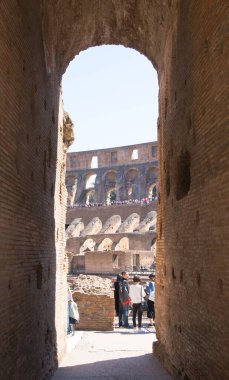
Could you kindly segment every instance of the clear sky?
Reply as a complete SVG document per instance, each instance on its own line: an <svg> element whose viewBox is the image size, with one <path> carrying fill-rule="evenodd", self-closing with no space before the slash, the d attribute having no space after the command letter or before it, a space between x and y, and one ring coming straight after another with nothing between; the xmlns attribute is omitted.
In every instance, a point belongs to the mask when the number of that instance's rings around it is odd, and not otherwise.
<svg viewBox="0 0 229 380"><path fill-rule="evenodd" d="M157 74L150 61L143 55L132 49L125 48L121 46L112 46L108 45L89 49L80 53L70 64L63 78L62 84L64 107L74 123L75 141L69 149L69 152L98 149L149 142L157 140L158 94L158 85Z"/></svg>

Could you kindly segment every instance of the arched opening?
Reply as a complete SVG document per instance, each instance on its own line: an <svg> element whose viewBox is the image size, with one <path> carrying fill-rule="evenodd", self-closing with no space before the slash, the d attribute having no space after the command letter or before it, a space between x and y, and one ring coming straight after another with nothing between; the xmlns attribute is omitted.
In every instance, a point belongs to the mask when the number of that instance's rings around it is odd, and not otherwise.
<svg viewBox="0 0 229 380"><path fill-rule="evenodd" d="M90 174L86 176L85 179L85 189L87 189L87 190L95 187L96 174Z"/></svg>
<svg viewBox="0 0 229 380"><path fill-rule="evenodd" d="M108 205L109 205L115 202L117 198L117 193L115 188L112 188L107 191L106 201Z"/></svg>
<svg viewBox="0 0 229 380"><path fill-rule="evenodd" d="M148 194L148 198L151 200L157 200L157 187L156 183L154 183L149 186Z"/></svg>
<svg viewBox="0 0 229 380"><path fill-rule="evenodd" d="M115 251L124 250L128 250L129 248L129 239L127 237L123 237L123 239L122 237L118 243L117 243L115 247Z"/></svg>
<svg viewBox="0 0 229 380"><path fill-rule="evenodd" d="M80 253L82 253L86 251L94 251L95 243L95 241L93 239L89 238L90 239L86 239L80 247Z"/></svg>
<svg viewBox="0 0 229 380"><path fill-rule="evenodd" d="M139 190L138 177L139 173L137 169L131 169L127 171L125 175L126 182L127 196L129 200L141 199L140 198L140 194Z"/></svg>
<svg viewBox="0 0 229 380"><path fill-rule="evenodd" d="M110 205L111 203L116 201L117 197L116 184L116 180L117 172L115 171L109 171L105 173L104 178L104 185L106 193L106 204ZM111 152L111 160L112 162L113 153L115 152Z"/></svg>
<svg viewBox="0 0 229 380"><path fill-rule="evenodd" d="M77 187L77 180L75 176L68 175L66 178L66 186L68 195L67 198L67 206L70 207L74 205L76 193Z"/></svg>
<svg viewBox="0 0 229 380"><path fill-rule="evenodd" d="M94 204L95 200L95 190L93 189L91 189L87 191L86 196L86 202L84 203L89 204Z"/></svg>
<svg viewBox="0 0 229 380"><path fill-rule="evenodd" d="M110 251L112 248L113 242L110 238L106 238L99 244L98 249L98 251Z"/></svg>
<svg viewBox="0 0 229 380"><path fill-rule="evenodd" d="M91 204L89 198L92 194L102 200L101 204L110 205L114 203L122 207L135 204L142 208L141 199L147 190L143 176L150 163L156 162L155 153L152 149L153 140L156 141L156 128L153 132L152 123L156 127L157 112L157 101L158 93L154 94L154 100L150 94L153 88L153 82L151 88L143 92L135 82L135 76L132 71L134 64L132 59L128 65L128 73L116 89L109 76L105 81L106 85L102 92L107 95L103 99L97 88L103 87L103 82L95 67L96 72L98 75L96 87L86 91L78 85L77 86L70 80L70 87L75 86L79 94L74 95L74 109L77 113L75 125L80 125L76 134L79 140L81 139L83 144L79 149L81 154L85 148L89 153L78 157L80 164L84 161L90 169L95 169L95 174L91 172L85 176L86 203ZM136 252L129 252L130 242L128 237L123 235L133 232L140 221L140 213L135 215L131 210L130 214L134 217L122 225L119 232L122 236L117 244L117 238L114 243L111 237L107 237L93 247L93 252L89 252L88 246L81 247L81 253L85 253L85 272L93 273L93 268L103 271L107 268L112 268L116 274L121 268L132 271L140 270L140 254ZM95 117L101 105L105 115L99 122ZM80 126L85 124L85 119L91 121L90 129L86 132L86 126L80 130ZM74 145L69 149L73 152L71 170L75 169L73 159L77 160L74 151ZM127 89L136 94L135 102L131 103L131 97L127 93ZM87 54L91 56L93 48L81 53L77 60ZM84 96L87 101L87 106L90 110L89 114L81 103ZM150 65L151 75L154 70L150 62L141 56L146 63L147 71ZM84 83L84 87L89 87L88 83L94 74L92 73L86 76L88 82ZM94 100L101 97L100 104L96 106ZM152 122L152 103L155 110L153 114L155 118ZM66 106L74 120L74 116L65 101ZM100 126L104 124L102 134L99 135ZM148 139L144 128L148 124ZM145 117L149 110L150 123ZM84 138L80 137L80 133L86 133ZM155 84L157 88L157 75L154 71L156 79ZM63 85L63 94L65 99L65 89ZM129 50L121 46L121 50ZM130 54L138 54L130 50ZM146 80L141 76L141 82ZM117 103L120 97L122 102ZM150 108L145 110L145 105ZM132 111L125 114L126 110ZM140 70L144 72L144 66ZM80 98L77 103L77 95ZM131 250L134 251L134 243ZM80 103L82 108L76 104ZM118 118L119 114L123 117ZM142 247L144 241L142 238ZM83 109L84 113L80 114Z"/></svg>
<svg viewBox="0 0 229 380"><path fill-rule="evenodd" d="M148 161L155 160L155 151L152 152L152 143L149 148L145 146L143 150L139 148L137 143L156 140L156 132L153 138L152 123L152 118L150 124L151 133L148 140L143 130L145 121L144 117L140 112L139 101L138 104L128 106L123 99L123 103L119 108L113 106L111 113L112 117L111 121L107 121L101 138L98 144L86 148L93 150L92 155L97 158L98 165L95 166L98 168L95 184L93 187L96 191L96 196L101 196L104 192L107 205L116 201L120 202L131 201L140 201L142 194L146 192L146 188L142 176L142 168L144 160L144 154ZM129 270L136 270L140 268L139 257L137 253L133 255L127 252L129 249L129 239L123 236L115 246L115 253L112 254L113 265L113 269L118 271L121 265ZM105 157L101 157L96 149L106 148L105 144L111 136L112 142L106 147L123 146L133 144L133 148L130 148L124 159L129 170L123 170L119 163L123 153L118 148L114 149ZM117 122L117 115L122 112L123 108L127 109L130 108L134 114L136 109L135 119L131 124L131 128L128 134L128 120L123 117L123 120ZM95 252L94 260L101 260L99 252L108 251L112 251L113 245L111 239L107 238L97 245L98 252ZM106 101L116 93L116 100L126 92L124 88L116 90L110 84L104 91L106 94ZM92 142L96 143L96 136L93 136L94 131L99 130L100 125L93 116L92 122L93 126L86 136L90 136L88 143ZM111 170L102 172L103 164L106 168L108 155L109 156L110 164L115 166L115 170ZM92 266L93 254L86 253L86 269L88 261ZM99 110L93 110L94 104L90 104L88 96L87 100L92 116ZM130 86L133 92L137 90L133 88L134 78L131 74L131 81L127 83L126 87ZM135 224L132 226L133 220L124 229L128 231L133 231ZM158 94L156 94L156 102L151 102L150 107L150 114L152 115L152 103L157 104L157 98ZM145 103L149 103L146 94L138 94L145 98ZM92 187L88 187L86 182L87 195L92 191ZM123 136L121 142L116 142L118 135ZM92 89L93 101L97 97L96 90L94 94ZM104 100L103 109L109 106ZM76 116L80 118L80 112L79 108ZM79 124L83 123L83 118L77 123ZM120 123L121 131L117 130ZM103 258L103 260L108 260L108 256ZM81 99L83 94L79 90ZM129 100L129 96L125 95L125 98ZM156 106L154 115L157 115ZM134 145L132 139L134 136L135 140ZM136 129L136 134L131 132ZM89 164L93 168L91 160ZM72 145L71 149L73 152L74 148ZM89 139L85 138L84 143ZM136 139L138 133L140 137ZM140 222L136 219L136 224ZM80 130L78 134L80 139ZM99 261L95 264L98 266ZM156 126L156 118L154 123Z"/></svg>

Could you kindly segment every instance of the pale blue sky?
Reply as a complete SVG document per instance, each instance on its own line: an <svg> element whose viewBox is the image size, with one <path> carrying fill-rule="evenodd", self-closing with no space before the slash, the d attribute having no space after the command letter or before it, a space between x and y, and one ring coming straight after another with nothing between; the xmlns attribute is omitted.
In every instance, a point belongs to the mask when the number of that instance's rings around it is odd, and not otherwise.
<svg viewBox="0 0 229 380"><path fill-rule="evenodd" d="M98 149L149 142L157 140L158 92L158 85L157 74L150 61L143 55L132 49L125 48L121 46L112 46L108 45L89 49L80 53L70 64L63 78L62 86L63 90L64 108L69 114L75 126L75 141L68 152Z"/></svg>

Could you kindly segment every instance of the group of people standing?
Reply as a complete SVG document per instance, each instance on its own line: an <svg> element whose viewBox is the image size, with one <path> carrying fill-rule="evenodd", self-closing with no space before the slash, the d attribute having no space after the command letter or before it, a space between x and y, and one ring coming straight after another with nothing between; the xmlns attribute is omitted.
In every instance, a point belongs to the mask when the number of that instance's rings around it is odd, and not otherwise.
<svg viewBox="0 0 229 380"><path fill-rule="evenodd" d="M133 328L136 329L136 317L138 320L138 327L140 330L142 326L143 304L147 301L147 316L149 319L149 326L153 326L153 322L155 319L154 294L155 296L154 275L152 274L149 275L149 282L148 280L145 290L141 283L141 279L137 274L133 278L133 284L129 285L128 278L129 280L129 276L128 272L123 271L121 275L119 274L114 284L114 288L115 306L116 314L119 318L119 327L130 328L129 321L129 310L132 306L133 314Z"/></svg>

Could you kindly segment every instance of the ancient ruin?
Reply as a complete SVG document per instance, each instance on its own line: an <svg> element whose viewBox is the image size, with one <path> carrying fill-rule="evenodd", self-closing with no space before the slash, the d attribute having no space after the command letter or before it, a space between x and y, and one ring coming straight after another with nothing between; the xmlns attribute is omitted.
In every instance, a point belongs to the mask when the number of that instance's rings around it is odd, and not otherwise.
<svg viewBox="0 0 229 380"><path fill-rule="evenodd" d="M155 268L156 250L156 211L149 211L141 222L139 214L135 213L131 213L123 222L120 215L112 215L113 207L110 208L111 215L103 225L99 217L94 217L86 226L83 218L75 218L66 230L66 249L69 259L69 273L106 273L108 274L119 273L125 270L130 272L139 271L144 268L150 271ZM86 217L90 216L92 208L83 210ZM99 215L101 210L98 206L97 212ZM79 228L85 225L79 234ZM123 207L129 207L124 205Z"/></svg>
<svg viewBox="0 0 229 380"><path fill-rule="evenodd" d="M66 351L67 260L65 253L65 228L67 192L65 186L65 165L63 115L60 98L61 78L72 58L87 48L104 44L120 44L137 50L148 58L157 70L159 84L158 161L159 188L157 217L156 332L158 341L154 346L154 352L174 377L193 380L200 379L216 380L229 378L228 357L228 215L229 183L228 104L228 1L202 0L137 0L71 0L67 2L62 0L2 0L0 4L0 72L1 103L0 108L0 250L0 297L1 301L0 318L1 343L0 350L0 378L7 380L31 380L50 379Z"/></svg>
<svg viewBox="0 0 229 380"><path fill-rule="evenodd" d="M158 186L158 171L157 148L157 142L148 143L91 151L68 153L67 158L66 185L68 192L68 206L72 206L75 204L84 204L93 199L93 203L102 203L111 202L112 198L119 201L128 200L140 200L146 197L152 199L157 198ZM89 183L92 176L94 183Z"/></svg>

